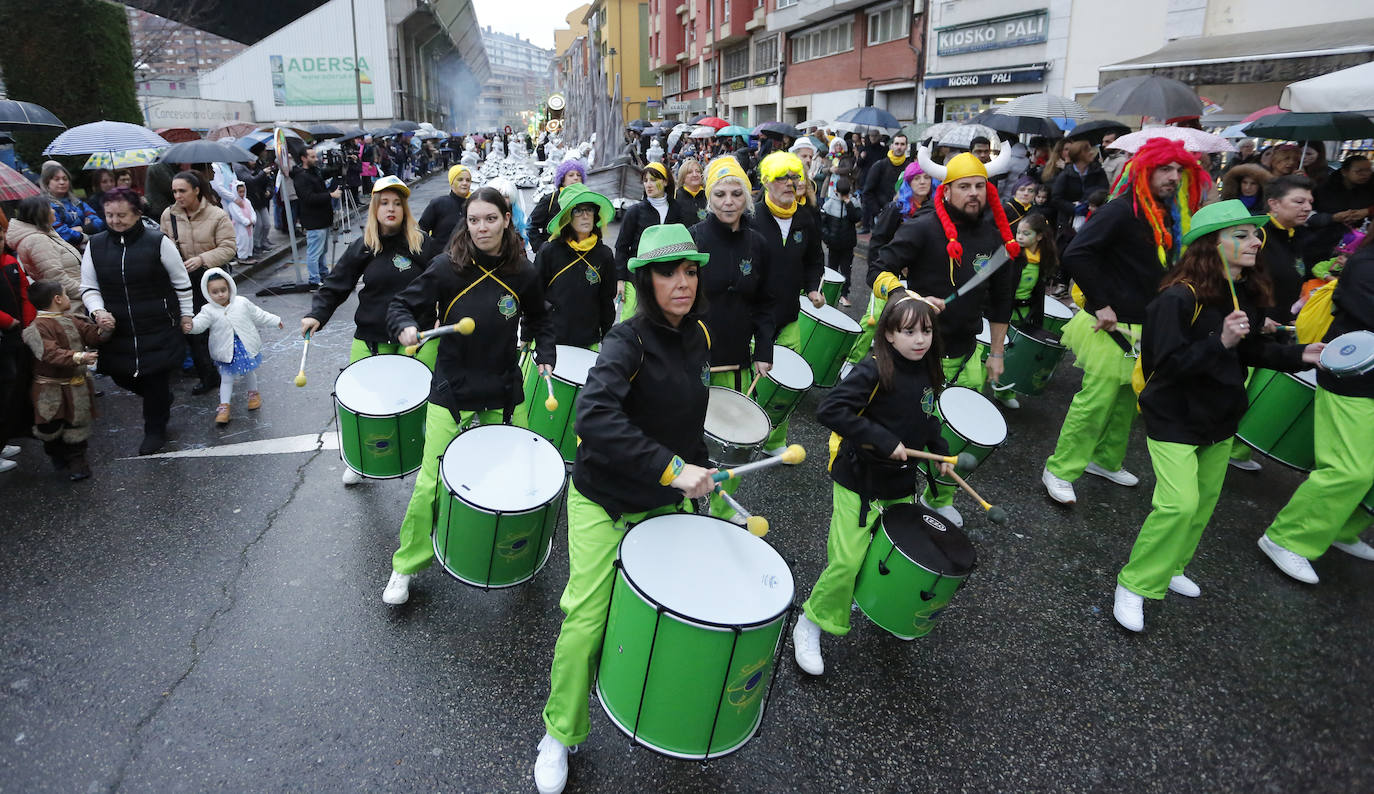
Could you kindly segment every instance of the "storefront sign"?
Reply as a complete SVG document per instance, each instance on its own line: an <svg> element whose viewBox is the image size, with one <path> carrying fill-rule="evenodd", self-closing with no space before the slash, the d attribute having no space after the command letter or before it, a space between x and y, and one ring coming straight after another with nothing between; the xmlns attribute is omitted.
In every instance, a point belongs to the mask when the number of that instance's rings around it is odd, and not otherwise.
<svg viewBox="0 0 1374 794"><path fill-rule="evenodd" d="M1019 46L1045 42L1048 34L1048 10L1039 10L1026 13L937 29L937 55L946 56Z"/></svg>
<svg viewBox="0 0 1374 794"><path fill-rule="evenodd" d="M275 106L352 104L356 101L355 75L361 85L362 103L374 103L373 81L366 57L359 57L357 73L353 57L319 56L312 57L269 55L274 104Z"/></svg>
<svg viewBox="0 0 1374 794"><path fill-rule="evenodd" d="M961 87L994 86L1024 83L1044 82L1044 68L1016 70L977 72L929 77L925 79L924 84L927 88L942 87Z"/></svg>

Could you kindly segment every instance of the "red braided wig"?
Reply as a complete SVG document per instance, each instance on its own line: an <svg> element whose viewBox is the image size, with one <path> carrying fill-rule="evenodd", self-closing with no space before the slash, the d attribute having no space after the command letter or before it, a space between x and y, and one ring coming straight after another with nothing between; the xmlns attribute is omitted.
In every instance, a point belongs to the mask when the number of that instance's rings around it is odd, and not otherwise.
<svg viewBox="0 0 1374 794"><path fill-rule="evenodd" d="M951 260L951 283L953 283L953 269L962 262L963 250L962 245L958 239L957 231L948 213L945 202L946 194L946 183L942 183L937 190L934 199L936 215L947 238L946 250ZM997 190L990 180L986 185L988 202L991 206L995 222L1010 258L1015 259L1021 252L1020 245L1016 243Z"/></svg>

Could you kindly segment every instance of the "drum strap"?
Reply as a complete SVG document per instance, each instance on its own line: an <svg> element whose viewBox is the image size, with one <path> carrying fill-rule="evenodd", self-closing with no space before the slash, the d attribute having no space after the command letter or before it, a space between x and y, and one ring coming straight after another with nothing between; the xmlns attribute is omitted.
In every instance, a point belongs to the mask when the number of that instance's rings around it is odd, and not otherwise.
<svg viewBox="0 0 1374 794"><path fill-rule="evenodd" d="M579 252L573 262L570 263L556 273L549 281L549 287L566 271L580 263L585 263L590 264L586 259L585 253L581 253Z"/></svg>
<svg viewBox="0 0 1374 794"><path fill-rule="evenodd" d="M504 282L492 271L488 270L471 259L471 264L481 270L483 274L456 295L444 311L443 317L445 324L454 305L466 294L487 278L490 278L506 289L519 305L520 300L517 292Z"/></svg>

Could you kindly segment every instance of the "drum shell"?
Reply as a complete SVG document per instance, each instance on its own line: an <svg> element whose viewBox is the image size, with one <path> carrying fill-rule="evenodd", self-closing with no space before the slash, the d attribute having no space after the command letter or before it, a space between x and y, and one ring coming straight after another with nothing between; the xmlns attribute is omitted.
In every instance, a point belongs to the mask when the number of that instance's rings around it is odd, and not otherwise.
<svg viewBox="0 0 1374 794"><path fill-rule="evenodd" d="M941 410L941 403L945 398L954 399L956 395L968 399L978 398L991 407L991 412L1000 419L1000 414L990 400L977 392L963 387L952 386L946 388L936 403L935 414L941 418L941 433L949 448L948 455L955 456L967 451L976 461L974 467L960 474L965 480L970 479L979 466L1006 440L1006 426L1003 420L1001 439L992 444L976 442L949 422ZM938 484L951 488L959 488L957 482L938 473L938 467L929 466L933 478Z"/></svg>
<svg viewBox="0 0 1374 794"><path fill-rule="evenodd" d="M875 624L899 638L909 640L928 634L968 575L971 565L962 571L951 571L946 561L942 564L929 560L917 561L901 548L896 546L886 524L899 508L915 506L899 505L889 509L882 519L857 576L854 599L862 612ZM957 528L944 524L946 532L962 535Z"/></svg>
<svg viewBox="0 0 1374 794"><path fill-rule="evenodd" d="M1012 384L1011 390L1021 395L1032 396L1042 394L1067 351L1054 336L1047 332L1024 331L1013 326L1009 331L1009 343L1004 353L1004 372L1001 379L1002 384Z"/></svg>
<svg viewBox="0 0 1374 794"><path fill-rule="evenodd" d="M844 279L843 275L837 271L828 267L824 269L820 292L828 305L837 306L841 295Z"/></svg>
<svg viewBox="0 0 1374 794"><path fill-rule="evenodd" d="M804 308L797 318L799 338L798 351L811 366L815 385L826 388L834 386L838 382L840 369L860 334L857 326L851 330L833 326L808 313ZM809 300L802 296L801 301L810 306Z"/></svg>
<svg viewBox="0 0 1374 794"><path fill-rule="evenodd" d="M1311 471L1315 465L1314 413L1315 385L1295 375L1257 368L1252 371L1246 388L1249 405L1238 426L1236 436L1248 445L1283 464L1304 471Z"/></svg>
<svg viewBox="0 0 1374 794"><path fill-rule="evenodd" d="M1064 327L1072 317L1074 313L1072 308L1065 307L1058 300L1045 295L1044 302L1045 309L1042 324L1044 330L1056 336L1061 335ZM1064 317L1053 315L1054 306L1068 309L1068 316Z"/></svg>
<svg viewBox="0 0 1374 794"><path fill-rule="evenodd" d="M405 373L405 377L416 376L416 385L421 372L426 385L431 373L412 358L388 354L361 359L345 368L335 380L334 401L336 410L340 457L347 467L369 478L382 479L403 477L419 470L423 457L425 420L428 404L420 395L427 392L427 385L416 393L410 406L393 412L368 412L348 407L339 396L340 389L348 389L340 384L349 380L344 374L354 367L359 367L358 373L380 365ZM349 398L356 403L367 401L353 398L366 396L349 394ZM354 382L362 375L353 377Z"/></svg>
<svg viewBox="0 0 1374 794"><path fill-rule="evenodd" d="M548 439L559 451L566 464L575 461L577 442L575 427L577 398L584 383L577 383L561 376L556 367L550 378L554 396L558 403L558 410L551 412L544 406L549 392L535 363L535 356L528 355L522 367L524 371L523 387L528 429ZM565 346L560 345L560 357Z"/></svg>
<svg viewBox="0 0 1374 794"><path fill-rule="evenodd" d="M753 398L768 416L771 426L776 427L790 416L799 404L802 398L811 387L810 383L805 388L797 388L783 384L776 378L775 371L780 358L795 356L798 362L806 367L808 378L812 377L809 364L793 351L777 346L774 351L774 368L760 378L754 387Z"/></svg>

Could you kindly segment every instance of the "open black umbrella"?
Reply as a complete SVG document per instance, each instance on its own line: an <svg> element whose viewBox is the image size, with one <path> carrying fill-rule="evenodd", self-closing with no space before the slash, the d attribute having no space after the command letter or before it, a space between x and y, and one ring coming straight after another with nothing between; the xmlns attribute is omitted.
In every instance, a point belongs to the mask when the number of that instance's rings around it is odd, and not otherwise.
<svg viewBox="0 0 1374 794"><path fill-rule="evenodd" d="M756 131L760 133L768 133L796 139L801 137L801 132L794 126L778 121L768 121L757 126Z"/></svg>
<svg viewBox="0 0 1374 794"><path fill-rule="evenodd" d="M1118 136L1128 134L1131 130L1129 126L1123 123L1111 120L1101 119L1081 123L1074 127L1068 134L1071 138L1088 140L1094 145L1100 145L1105 135L1109 133L1116 133Z"/></svg>
<svg viewBox="0 0 1374 794"><path fill-rule="evenodd" d="M369 134L366 130L355 127L344 131L344 134L338 138L340 143L357 139Z"/></svg>
<svg viewBox="0 0 1374 794"><path fill-rule="evenodd" d="M391 127L381 127L366 132L366 134L375 138L388 137L401 134L401 130Z"/></svg>
<svg viewBox="0 0 1374 794"><path fill-rule="evenodd" d="M198 140L175 144L167 148L159 158L160 162L178 163L253 162L256 158L242 147L220 141Z"/></svg>
<svg viewBox="0 0 1374 794"><path fill-rule="evenodd" d="M1119 79L1109 84L1098 92L1088 106L1117 115L1138 115L1166 119L1188 116L1200 116L1203 112L1203 103L1193 89L1180 81L1155 75L1146 75Z"/></svg>
<svg viewBox="0 0 1374 794"><path fill-rule="evenodd" d="M341 138L346 134L344 130L332 124L316 124L308 127L307 130L315 139L324 139Z"/></svg>
<svg viewBox="0 0 1374 794"><path fill-rule="evenodd" d="M47 109L33 103L3 98L0 102L0 128L9 131L45 131L65 129L66 125Z"/></svg>
<svg viewBox="0 0 1374 794"><path fill-rule="evenodd" d="M402 120L392 124L391 127L401 132L410 132L420 129L420 125L414 121Z"/></svg>
<svg viewBox="0 0 1374 794"><path fill-rule="evenodd" d="M1374 137L1374 123L1362 113L1347 112L1327 113L1321 112L1303 113L1289 112L1264 116L1243 127L1246 134L1254 137L1298 141L1334 141L1357 140Z"/></svg>
<svg viewBox="0 0 1374 794"><path fill-rule="evenodd" d="M1063 135L1062 131L1051 119L1038 117L1001 114L989 109L973 117L970 121L984 125L996 131L1013 135L1026 134L1057 138Z"/></svg>
<svg viewBox="0 0 1374 794"><path fill-rule="evenodd" d="M650 126L646 120L640 119L636 119L626 123L626 128L640 130Z"/></svg>

